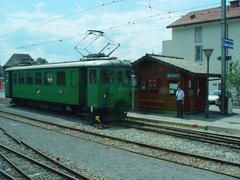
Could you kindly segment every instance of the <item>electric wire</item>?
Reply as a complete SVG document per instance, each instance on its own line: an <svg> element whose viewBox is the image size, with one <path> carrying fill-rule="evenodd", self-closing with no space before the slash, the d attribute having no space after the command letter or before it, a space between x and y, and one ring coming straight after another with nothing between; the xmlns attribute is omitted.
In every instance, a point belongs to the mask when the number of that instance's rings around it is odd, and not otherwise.
<svg viewBox="0 0 240 180"><path fill-rule="evenodd" d="M37 24L24 28L11 32L10 32L3 34L0 35L1 38L8 36L15 33L24 31L30 29L34 28L47 24L58 21L59 20L60 20L74 16L82 13L94 10L102 7L107 6L120 2L124 1L126 0L115 0L105 3L103 3L99 5L94 6L80 11L68 14L57 18L53 18L48 20L45 22Z"/></svg>
<svg viewBox="0 0 240 180"><path fill-rule="evenodd" d="M24 49L33 47L37 46L44 45L52 43L61 43L67 40L73 39L74 38L78 36L82 36L86 34L83 33L81 34L79 34L67 37L66 38L56 39L45 41L40 42L27 45L23 45L16 48L16 49L20 50L18 49ZM126 26L132 25L146 23L149 21L149 18L143 18L141 22L137 22L142 19L138 19L137 21L133 21L131 24L130 22L119 25L114 26L105 28L103 29L101 29L101 31L105 31L114 29L124 26L128 25ZM160 20L165 19L171 18L173 17L169 17L165 18L160 18ZM153 16L151 18L155 17L157 16ZM115 41L110 40L113 42ZM176 17L178 17L177 15ZM144 20L146 21L143 21Z"/></svg>
<svg viewBox="0 0 240 180"><path fill-rule="evenodd" d="M158 14L151 15L146 17L140 18L130 21L127 22L122 24L112 26L101 29L101 31L106 31L119 28L125 26L134 25L139 24L146 23L154 19L155 20L161 19L159 20L167 19L176 18L181 16L182 17L181 15L171 16L170 13L157 13ZM53 43L58 43L63 42L70 39L75 38L75 37L85 35L83 34L79 34L71 36L64 38L51 40L45 41L40 42L18 47L15 49L23 49L38 46ZM195 7L182 10L176 11L172 11L171 13L174 13L189 10L196 9L204 6L197 6L199 7ZM162 17L158 18L158 17L163 15L167 15L168 14L168 17ZM65 17L70 16L77 13L73 13L71 14L65 16ZM126 2L131 2L128 0L123 0ZM115 3L117 1L111 1ZM120 1L124 1L122 0L117 0ZM95 9L97 7L96 5ZM212 3L211 5L213 5ZM208 4L207 6L209 6ZM99 5L98 7L100 7ZM218 13L217 11L216 13ZM62 18L64 18L63 16Z"/></svg>

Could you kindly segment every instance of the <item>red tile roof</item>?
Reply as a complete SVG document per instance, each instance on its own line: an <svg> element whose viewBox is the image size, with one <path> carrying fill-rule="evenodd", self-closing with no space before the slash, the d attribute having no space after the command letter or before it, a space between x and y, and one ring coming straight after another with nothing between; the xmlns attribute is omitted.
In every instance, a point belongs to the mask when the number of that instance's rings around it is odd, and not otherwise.
<svg viewBox="0 0 240 180"><path fill-rule="evenodd" d="M191 12L167 26L167 28L171 28L181 26L196 24L205 23L216 21L219 21L221 18L221 7L219 7L215 8L207 9L196 11ZM227 6L226 11L226 15L228 19L231 19L240 18L240 7L233 7Z"/></svg>

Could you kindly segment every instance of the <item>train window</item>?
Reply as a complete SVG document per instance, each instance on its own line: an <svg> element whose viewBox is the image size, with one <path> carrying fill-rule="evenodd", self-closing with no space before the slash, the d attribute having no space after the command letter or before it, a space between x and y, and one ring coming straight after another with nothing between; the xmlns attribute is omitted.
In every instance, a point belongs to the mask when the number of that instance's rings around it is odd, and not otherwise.
<svg viewBox="0 0 240 180"><path fill-rule="evenodd" d="M89 73L89 83L92 84L96 84L97 78L97 72L94 68L94 70L90 70Z"/></svg>
<svg viewBox="0 0 240 180"><path fill-rule="evenodd" d="M42 73L40 72L36 72L35 75L35 84L37 85L41 85L42 83Z"/></svg>
<svg viewBox="0 0 240 180"><path fill-rule="evenodd" d="M76 87L78 83L77 79L78 81L78 76L77 71L73 70L75 71L71 71L71 85L72 87Z"/></svg>
<svg viewBox="0 0 240 180"><path fill-rule="evenodd" d="M28 72L27 75L27 84L33 84L33 74L30 72Z"/></svg>
<svg viewBox="0 0 240 180"><path fill-rule="evenodd" d="M131 83L131 73L132 75L131 70L126 70L125 74L126 72L125 77L126 84L127 83Z"/></svg>
<svg viewBox="0 0 240 180"><path fill-rule="evenodd" d="M51 85L53 82L53 77L52 72L44 72L44 84L47 85Z"/></svg>
<svg viewBox="0 0 240 180"><path fill-rule="evenodd" d="M57 72L57 85L62 86L66 85L65 84L65 72L64 71L61 71Z"/></svg>
<svg viewBox="0 0 240 180"><path fill-rule="evenodd" d="M5 78L5 82L8 83L9 79L9 73L6 73Z"/></svg>
<svg viewBox="0 0 240 180"><path fill-rule="evenodd" d="M105 84L109 84L113 83L114 79L114 71L110 69L104 69L102 70L101 71L101 83Z"/></svg>
<svg viewBox="0 0 240 180"><path fill-rule="evenodd" d="M118 83L122 83L123 81L123 74L122 70L119 70L117 73L117 79Z"/></svg>
<svg viewBox="0 0 240 180"><path fill-rule="evenodd" d="M24 73L22 72L20 72L18 78L19 85L20 84L24 84Z"/></svg>
<svg viewBox="0 0 240 180"><path fill-rule="evenodd" d="M13 83L16 84L17 84L17 73L14 73L13 76Z"/></svg>

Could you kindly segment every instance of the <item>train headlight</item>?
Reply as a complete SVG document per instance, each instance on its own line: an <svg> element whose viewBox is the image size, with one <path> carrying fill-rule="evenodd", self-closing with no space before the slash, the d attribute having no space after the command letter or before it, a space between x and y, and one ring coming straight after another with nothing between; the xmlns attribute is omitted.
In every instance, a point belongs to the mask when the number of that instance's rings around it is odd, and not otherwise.
<svg viewBox="0 0 240 180"><path fill-rule="evenodd" d="M95 119L97 122L101 122L100 116L98 114L96 117L95 115Z"/></svg>

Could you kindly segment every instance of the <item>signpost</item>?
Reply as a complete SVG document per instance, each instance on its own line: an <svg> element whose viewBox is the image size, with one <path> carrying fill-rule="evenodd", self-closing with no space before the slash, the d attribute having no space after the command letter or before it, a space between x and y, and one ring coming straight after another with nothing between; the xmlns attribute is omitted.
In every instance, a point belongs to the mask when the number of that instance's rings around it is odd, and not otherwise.
<svg viewBox="0 0 240 180"><path fill-rule="evenodd" d="M232 60L232 56L226 56L226 61ZM218 59L216 60L220 60L221 62L222 57L220 56L216 58Z"/></svg>
<svg viewBox="0 0 240 180"><path fill-rule="evenodd" d="M234 47L234 43L233 39L225 38L224 39L224 47L227 48L233 49Z"/></svg>

